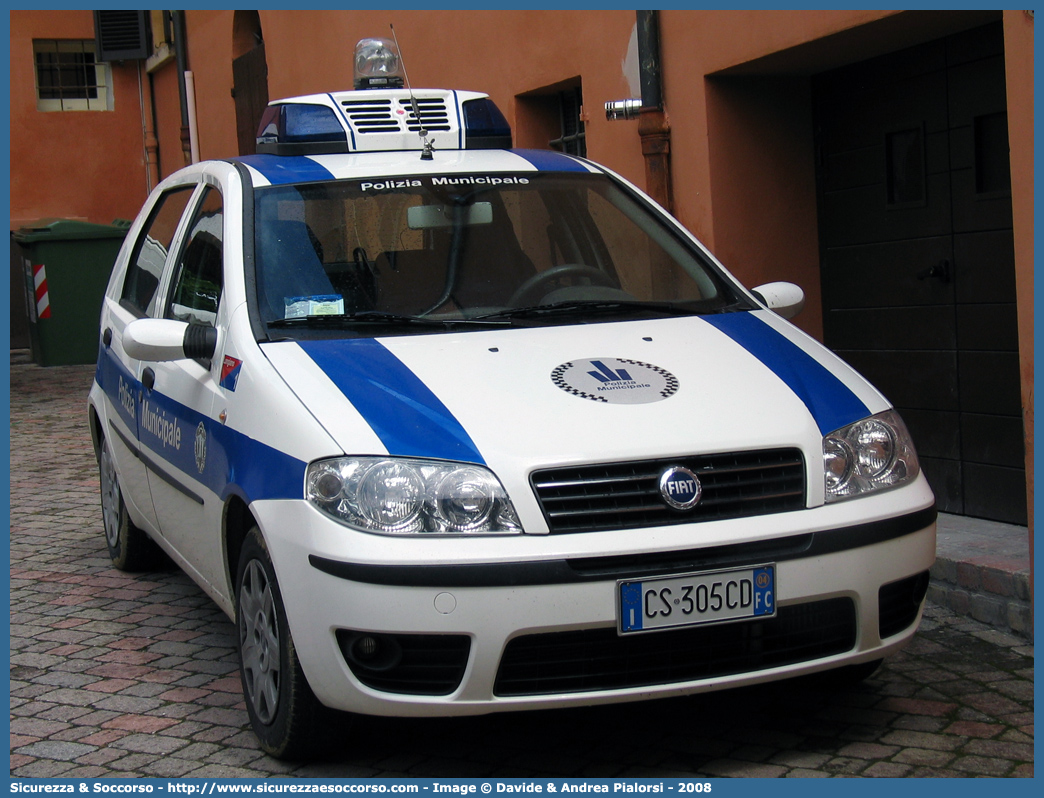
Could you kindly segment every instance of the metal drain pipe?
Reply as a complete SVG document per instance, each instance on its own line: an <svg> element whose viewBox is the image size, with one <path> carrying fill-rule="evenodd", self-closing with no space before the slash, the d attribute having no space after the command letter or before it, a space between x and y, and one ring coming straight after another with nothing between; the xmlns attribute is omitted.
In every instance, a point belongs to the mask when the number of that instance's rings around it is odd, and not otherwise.
<svg viewBox="0 0 1044 798"><path fill-rule="evenodd" d="M636 27L639 63L641 97L605 103L607 120L638 119L640 136L645 164L647 193L670 212L674 212L670 162L670 125L663 107L658 10L638 10Z"/></svg>
<svg viewBox="0 0 1044 798"><path fill-rule="evenodd" d="M639 72L642 107L662 109L662 98L659 29L658 11L653 10L637 10L637 38L640 74Z"/></svg>
<svg viewBox="0 0 1044 798"><path fill-rule="evenodd" d="M638 10L637 15L637 29L642 107L639 112L639 132L645 164L647 192L668 211L673 213L673 194L671 180L670 145L670 125L663 106L661 74L659 19L658 10Z"/></svg>
<svg viewBox="0 0 1044 798"><path fill-rule="evenodd" d="M188 166L192 161L191 151L192 152L187 90L185 74L188 68L187 61L187 52L185 16L185 11L172 11L174 29L176 61L178 73L178 81L181 121L180 135L184 164Z"/></svg>

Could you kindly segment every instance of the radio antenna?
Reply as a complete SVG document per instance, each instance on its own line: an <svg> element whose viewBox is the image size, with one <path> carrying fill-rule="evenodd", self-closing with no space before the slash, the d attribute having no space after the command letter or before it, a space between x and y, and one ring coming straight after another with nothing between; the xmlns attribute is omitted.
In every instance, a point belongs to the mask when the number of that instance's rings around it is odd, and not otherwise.
<svg viewBox="0 0 1044 798"><path fill-rule="evenodd" d="M410 95L411 106L419 128L419 135L422 141L423 149L421 156L422 160L433 160L433 144L428 138L428 132L425 128L422 120L418 104L412 90L401 49L399 46L393 24L389 24L396 47L399 52L399 58L402 66L404 79Z"/></svg>

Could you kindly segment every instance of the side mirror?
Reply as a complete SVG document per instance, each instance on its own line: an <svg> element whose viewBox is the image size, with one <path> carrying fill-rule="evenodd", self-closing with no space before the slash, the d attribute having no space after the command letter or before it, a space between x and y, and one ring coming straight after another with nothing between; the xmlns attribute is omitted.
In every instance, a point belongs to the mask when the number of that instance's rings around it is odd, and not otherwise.
<svg viewBox="0 0 1044 798"><path fill-rule="evenodd" d="M805 298L803 290L797 285L787 282L772 282L758 287L752 290L755 297L772 310L784 318L789 319L797 315L804 307Z"/></svg>
<svg viewBox="0 0 1044 798"><path fill-rule="evenodd" d="M217 330L209 325L193 324L175 320L150 318L135 320L125 327L123 335L123 348L130 357L141 360L156 362L190 359L209 359L216 353Z"/></svg>

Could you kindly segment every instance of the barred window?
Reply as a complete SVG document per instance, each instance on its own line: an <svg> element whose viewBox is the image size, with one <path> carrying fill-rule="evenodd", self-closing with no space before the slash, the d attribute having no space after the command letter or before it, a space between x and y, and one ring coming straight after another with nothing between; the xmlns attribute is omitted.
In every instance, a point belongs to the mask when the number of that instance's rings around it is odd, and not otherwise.
<svg viewBox="0 0 1044 798"><path fill-rule="evenodd" d="M582 117L582 89L578 87L557 93L561 126L561 136L549 142L551 148L568 154L586 157L587 152L585 124Z"/></svg>
<svg viewBox="0 0 1044 798"><path fill-rule="evenodd" d="M42 111L97 110L112 110L111 87L111 72L107 63L96 61L94 40L33 40L34 50L37 93L37 109Z"/></svg>

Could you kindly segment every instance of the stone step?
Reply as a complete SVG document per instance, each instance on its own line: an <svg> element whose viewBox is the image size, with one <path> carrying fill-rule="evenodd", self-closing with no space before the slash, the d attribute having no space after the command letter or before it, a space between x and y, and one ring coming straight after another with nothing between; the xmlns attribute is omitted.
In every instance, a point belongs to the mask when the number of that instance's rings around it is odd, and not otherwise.
<svg viewBox="0 0 1044 798"><path fill-rule="evenodd" d="M937 523L937 560L931 571L928 600L955 612L1033 640L1033 612L1030 582L1030 559L1028 529L1024 527L941 513Z"/></svg>

